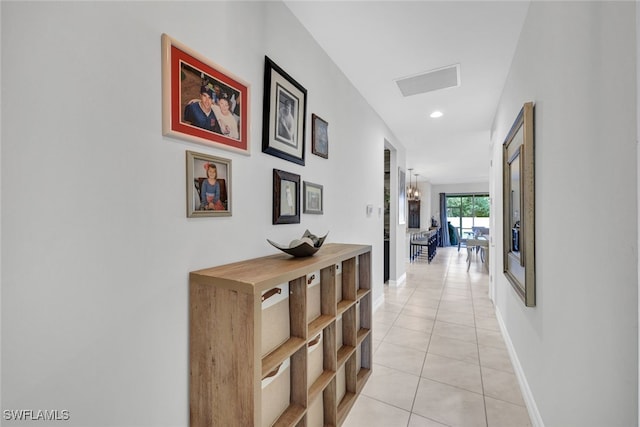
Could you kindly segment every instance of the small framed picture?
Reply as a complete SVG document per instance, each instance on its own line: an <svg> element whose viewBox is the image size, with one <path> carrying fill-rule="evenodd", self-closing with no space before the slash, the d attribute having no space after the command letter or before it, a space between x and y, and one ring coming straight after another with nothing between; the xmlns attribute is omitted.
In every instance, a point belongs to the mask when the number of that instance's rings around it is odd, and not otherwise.
<svg viewBox="0 0 640 427"><path fill-rule="evenodd" d="M232 199L231 186L231 160L199 153L187 151L186 156L187 184L187 217L205 217L232 216L231 203Z"/></svg>
<svg viewBox="0 0 640 427"><path fill-rule="evenodd" d="M273 169L273 224L287 224L300 223L300 175L287 172L281 170Z"/></svg>
<svg viewBox="0 0 640 427"><path fill-rule="evenodd" d="M264 94L263 105L263 137L262 152L302 165L305 165L305 132L306 100L307 92L305 88L297 82L276 64L265 56Z"/></svg>
<svg viewBox="0 0 640 427"><path fill-rule="evenodd" d="M163 134L190 141L249 155L249 85L238 77L190 49L167 35L162 34L162 74L163 114Z"/></svg>
<svg viewBox="0 0 640 427"><path fill-rule="evenodd" d="M304 180L303 185L304 202L303 200L304 207L303 212L310 214L323 214L323 186L305 181Z"/></svg>
<svg viewBox="0 0 640 427"><path fill-rule="evenodd" d="M324 158L328 158L328 123L317 115L312 114L312 153L319 156Z"/></svg>

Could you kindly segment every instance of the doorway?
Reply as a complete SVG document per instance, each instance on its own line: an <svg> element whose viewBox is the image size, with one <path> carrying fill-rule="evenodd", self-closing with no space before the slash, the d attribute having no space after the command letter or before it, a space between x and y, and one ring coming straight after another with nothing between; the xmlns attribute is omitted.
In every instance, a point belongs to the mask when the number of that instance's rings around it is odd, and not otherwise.
<svg viewBox="0 0 640 427"><path fill-rule="evenodd" d="M389 149L385 149L384 152L384 224L383 236L384 240L384 283L387 284L390 276L390 205L391 193L390 172L391 154Z"/></svg>

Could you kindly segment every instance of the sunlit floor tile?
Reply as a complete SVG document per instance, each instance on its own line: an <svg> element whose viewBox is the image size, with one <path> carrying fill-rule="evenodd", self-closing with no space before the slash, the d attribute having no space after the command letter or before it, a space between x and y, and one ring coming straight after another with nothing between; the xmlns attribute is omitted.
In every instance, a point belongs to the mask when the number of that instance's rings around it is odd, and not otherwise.
<svg viewBox="0 0 640 427"><path fill-rule="evenodd" d="M500 328L497 320L495 316L491 316L493 317L476 317L476 326L479 328L487 329L491 329L496 331L500 331Z"/></svg>
<svg viewBox="0 0 640 427"><path fill-rule="evenodd" d="M375 353L373 359L375 364L379 364L391 368L415 375L420 375L426 354L426 351L421 351L398 345L389 343L383 341Z"/></svg>
<svg viewBox="0 0 640 427"><path fill-rule="evenodd" d="M410 412L372 398L364 395L360 395L343 423L343 427L381 427L406 426L409 420Z"/></svg>
<svg viewBox="0 0 640 427"><path fill-rule="evenodd" d="M421 416L414 413L412 413L409 422L408 427L448 427L444 424L442 424L430 419Z"/></svg>
<svg viewBox="0 0 640 427"><path fill-rule="evenodd" d="M452 323L475 327L475 320L473 314L474 313L466 312L451 311L443 309L439 309L437 315L436 320Z"/></svg>
<svg viewBox="0 0 640 427"><path fill-rule="evenodd" d="M416 331L398 326L393 326L384 337L383 341L389 343L399 345L426 352L428 347L431 335L430 333Z"/></svg>
<svg viewBox="0 0 640 427"><path fill-rule="evenodd" d="M478 327L476 330L477 332L477 338L478 344L483 346L494 347L507 350L502 336L500 332L498 331L487 329L482 329Z"/></svg>
<svg viewBox="0 0 640 427"><path fill-rule="evenodd" d="M423 317L416 316L404 314L401 313L394 323L394 326L399 326L408 329L421 332L430 333L433 327L435 320Z"/></svg>
<svg viewBox="0 0 640 427"><path fill-rule="evenodd" d="M433 320L435 320L437 312L437 307L416 306L407 304L403 309L402 314L419 317L427 318Z"/></svg>
<svg viewBox="0 0 640 427"><path fill-rule="evenodd" d="M405 410L410 411L412 407L418 383L420 378L418 376L380 365L374 364L373 372L362 392L364 395L389 404Z"/></svg>
<svg viewBox="0 0 640 427"><path fill-rule="evenodd" d="M389 311L384 309L380 309L375 313L374 320L374 324L378 323L382 323L392 325L400 314L400 312L393 311Z"/></svg>
<svg viewBox="0 0 640 427"><path fill-rule="evenodd" d="M436 335L432 335L431 341L428 350L429 353L477 364L479 364L478 353L478 347L476 343L458 340Z"/></svg>
<svg viewBox="0 0 640 427"><path fill-rule="evenodd" d="M419 384L414 405L413 412L419 415L430 418L438 422L453 426L486 427L486 422L483 395L441 383L422 378Z"/></svg>
<svg viewBox="0 0 640 427"><path fill-rule="evenodd" d="M527 410L525 407L494 399L489 396L485 397L488 427L531 427L531 424Z"/></svg>
<svg viewBox="0 0 640 427"><path fill-rule="evenodd" d="M514 372L509 355L506 349L479 345L478 348L480 356L480 362L481 366L512 373Z"/></svg>
<svg viewBox="0 0 640 427"><path fill-rule="evenodd" d="M483 392L483 388L479 365L428 353L424 365L421 376L436 381L481 394Z"/></svg>
<svg viewBox="0 0 640 427"><path fill-rule="evenodd" d="M493 369L486 367L482 367L481 371L484 390L484 395L521 406L525 405L516 376L512 373Z"/></svg>
<svg viewBox="0 0 640 427"><path fill-rule="evenodd" d="M444 337L449 338L476 343L477 341L476 329L472 327L468 326L445 322L440 321L436 321L433 331L433 335L436 335Z"/></svg>

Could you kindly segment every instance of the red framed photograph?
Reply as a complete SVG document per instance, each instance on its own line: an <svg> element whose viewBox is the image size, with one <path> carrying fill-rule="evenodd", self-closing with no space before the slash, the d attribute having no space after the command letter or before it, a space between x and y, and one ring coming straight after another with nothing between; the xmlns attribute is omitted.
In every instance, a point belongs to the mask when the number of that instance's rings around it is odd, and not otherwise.
<svg viewBox="0 0 640 427"><path fill-rule="evenodd" d="M162 39L163 119L163 134L194 142L216 147L248 155L250 151L249 136L249 104L250 86L244 81L223 68L200 55L164 33Z"/></svg>

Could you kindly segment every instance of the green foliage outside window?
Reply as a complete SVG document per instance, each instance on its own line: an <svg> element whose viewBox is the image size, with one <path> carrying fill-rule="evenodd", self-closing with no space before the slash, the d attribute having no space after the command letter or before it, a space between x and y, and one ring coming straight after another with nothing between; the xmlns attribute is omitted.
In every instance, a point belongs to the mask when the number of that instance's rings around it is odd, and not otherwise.
<svg viewBox="0 0 640 427"><path fill-rule="evenodd" d="M462 217L490 217L490 209L489 196L483 195L466 195L462 196L447 196L447 207L453 209L448 209L448 216L457 216L460 212Z"/></svg>

